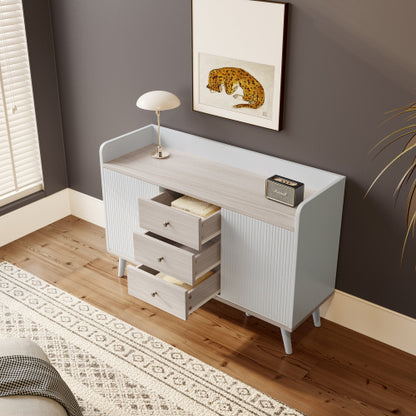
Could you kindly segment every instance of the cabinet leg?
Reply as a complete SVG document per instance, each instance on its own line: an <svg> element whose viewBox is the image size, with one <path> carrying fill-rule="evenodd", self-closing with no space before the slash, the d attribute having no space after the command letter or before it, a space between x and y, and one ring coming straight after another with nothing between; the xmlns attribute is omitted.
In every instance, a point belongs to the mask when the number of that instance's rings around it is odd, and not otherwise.
<svg viewBox="0 0 416 416"><path fill-rule="evenodd" d="M290 332L286 330L281 328L281 332L283 340L285 352L289 355L292 354L292 349L291 334Z"/></svg>
<svg viewBox="0 0 416 416"><path fill-rule="evenodd" d="M118 277L123 277L125 274L126 260L119 258L118 273Z"/></svg>
<svg viewBox="0 0 416 416"><path fill-rule="evenodd" d="M315 327L319 327L321 326L320 311L318 307L312 314L313 320Z"/></svg>

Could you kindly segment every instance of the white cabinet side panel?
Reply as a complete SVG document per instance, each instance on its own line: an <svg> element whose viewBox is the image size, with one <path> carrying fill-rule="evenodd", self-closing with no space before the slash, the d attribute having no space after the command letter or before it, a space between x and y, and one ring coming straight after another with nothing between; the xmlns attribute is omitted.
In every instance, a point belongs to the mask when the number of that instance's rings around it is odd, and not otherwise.
<svg viewBox="0 0 416 416"><path fill-rule="evenodd" d="M125 175L104 168L102 170L103 192L103 196L106 220L106 233L107 249L111 252L127 259L134 259L133 240L133 231L139 231L143 230L139 226L138 197L151 198L159 193L159 187Z"/></svg>
<svg viewBox="0 0 416 416"><path fill-rule="evenodd" d="M297 228L298 232L298 243L296 274L296 281L294 297L293 323L295 327L301 322L334 291L336 276L342 214L345 179L339 181L317 197L312 199L309 203L303 206L300 212Z"/></svg>
<svg viewBox="0 0 416 416"><path fill-rule="evenodd" d="M222 208L221 257L221 293L220 297L291 328L294 286L295 256L295 233L287 230Z"/></svg>

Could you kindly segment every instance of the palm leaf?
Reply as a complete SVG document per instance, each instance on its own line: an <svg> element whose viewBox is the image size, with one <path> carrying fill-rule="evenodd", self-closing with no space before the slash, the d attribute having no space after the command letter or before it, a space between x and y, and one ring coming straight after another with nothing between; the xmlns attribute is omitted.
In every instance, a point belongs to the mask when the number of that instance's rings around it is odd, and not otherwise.
<svg viewBox="0 0 416 416"><path fill-rule="evenodd" d="M416 180L415 180L412 185L411 189L408 196L406 211L406 224L408 228L410 221L414 216L416 212L416 192L415 194L416 188Z"/></svg>
<svg viewBox="0 0 416 416"><path fill-rule="evenodd" d="M403 150L405 150L412 146L412 145L416 144L416 134L414 135L413 135L405 146Z"/></svg>
<svg viewBox="0 0 416 416"><path fill-rule="evenodd" d="M416 221L413 221L412 237L413 239L415 235L415 229Z"/></svg>
<svg viewBox="0 0 416 416"><path fill-rule="evenodd" d="M414 227L414 226L416 222L416 212L415 212L408 227L407 228L406 236L402 247L401 260L400 264L402 265L403 261L404 253L407 242L411 228Z"/></svg>
<svg viewBox="0 0 416 416"><path fill-rule="evenodd" d="M415 166L409 174L408 178L406 180L406 186L408 182L409 181L413 174L416 169L416 168ZM416 158L415 159L416 161Z"/></svg>
<svg viewBox="0 0 416 416"><path fill-rule="evenodd" d="M386 114L389 114L395 112L406 109L411 109L409 108L415 107L416 109L416 102L405 106L396 108L391 110L386 111L385 115Z"/></svg>
<svg viewBox="0 0 416 416"><path fill-rule="evenodd" d="M410 131L397 137L385 145L373 156L372 160L373 160L383 151L388 147L402 138L410 134L416 133L416 130L411 130L413 131ZM409 143L411 139L410 139L408 143ZM376 147L372 148L375 149L375 148ZM412 137L414 137L413 135ZM371 150L370 151L371 153Z"/></svg>
<svg viewBox="0 0 416 416"><path fill-rule="evenodd" d="M405 182L405 180L407 184L407 182L411 176L416 167L416 158L415 158L412 164L406 172L402 177L397 186L394 192L393 191L393 196L395 196L396 194L394 206L395 205L396 206L401 189ZM406 179L407 177L407 181Z"/></svg>
<svg viewBox="0 0 416 416"><path fill-rule="evenodd" d="M378 180L389 167L400 158L411 150L416 147L416 144L415 144L404 150L398 155L390 162L389 162L377 176L373 181L367 191L364 197L365 198Z"/></svg>
<svg viewBox="0 0 416 416"><path fill-rule="evenodd" d="M369 187L364 197L366 197L375 184L386 171L390 167L400 158L412 150L416 148L416 124L408 124L407 126L397 129L386 136L373 146L369 153L374 151L381 146L373 158L374 159L390 146L405 137L411 135L401 152L392 159L378 174ZM409 192L407 200L405 217L407 230L402 249L400 265L402 265L404 254L411 229L413 238L414 238L416 226L416 179L414 179ZM397 117L402 117L408 123L416 119L416 103L412 103L408 105L385 112L390 116L382 123L382 125ZM404 185L408 183L413 176L416 170L416 157L414 157L412 163L401 178L393 193L395 197L395 207L400 193Z"/></svg>
<svg viewBox="0 0 416 416"><path fill-rule="evenodd" d="M413 127L416 127L416 124L411 124L402 128L398 129L386 136L375 145L369 152L370 153L374 150L380 145L391 137L407 129L409 129Z"/></svg>
<svg viewBox="0 0 416 416"><path fill-rule="evenodd" d="M416 107L412 107L396 113L389 117L380 124L383 125L385 124L396 117L397 117L404 114L409 113L409 112L412 113L416 112Z"/></svg>

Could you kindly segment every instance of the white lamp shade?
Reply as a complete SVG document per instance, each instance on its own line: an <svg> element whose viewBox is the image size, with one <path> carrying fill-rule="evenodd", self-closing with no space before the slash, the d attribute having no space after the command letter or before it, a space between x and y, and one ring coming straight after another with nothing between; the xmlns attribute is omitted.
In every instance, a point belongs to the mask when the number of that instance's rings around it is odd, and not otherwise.
<svg viewBox="0 0 416 416"><path fill-rule="evenodd" d="M158 111L162 111L177 108L181 103L177 96L167 91L161 91L157 90L148 92L139 97L136 103L136 106L142 109L149 110Z"/></svg>

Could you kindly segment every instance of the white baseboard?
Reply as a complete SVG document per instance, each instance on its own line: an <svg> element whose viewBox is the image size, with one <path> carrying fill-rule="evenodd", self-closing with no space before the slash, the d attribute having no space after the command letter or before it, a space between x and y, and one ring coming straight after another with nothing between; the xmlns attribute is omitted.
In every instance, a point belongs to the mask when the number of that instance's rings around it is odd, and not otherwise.
<svg viewBox="0 0 416 416"><path fill-rule="evenodd" d="M333 296L321 306L321 316L336 323L416 356L416 320L343 292L336 290ZM62 218L71 214L99 226L104 227L105 222L103 201L68 188L64 190L0 217L0 247L6 244Z"/></svg>
<svg viewBox="0 0 416 416"><path fill-rule="evenodd" d="M0 247L35 231L71 214L69 200L69 190L68 188L54 194L38 200L30 204L0 216Z"/></svg>
<svg viewBox="0 0 416 416"><path fill-rule="evenodd" d="M70 206L71 214L86 221L87 221L104 228L105 226L105 219L103 201L72 189L68 188L69 194L69 202Z"/></svg>
<svg viewBox="0 0 416 416"><path fill-rule="evenodd" d="M329 320L367 336L414 355L416 355L416 319L401 314L367 301L337 290L336 289L334 295L321 306L321 316Z"/></svg>

